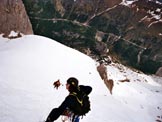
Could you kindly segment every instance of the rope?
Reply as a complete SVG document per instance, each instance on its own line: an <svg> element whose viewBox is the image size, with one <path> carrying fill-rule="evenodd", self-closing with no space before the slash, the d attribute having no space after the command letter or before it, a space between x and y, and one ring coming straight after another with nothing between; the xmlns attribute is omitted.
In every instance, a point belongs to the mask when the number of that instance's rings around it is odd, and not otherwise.
<svg viewBox="0 0 162 122"><path fill-rule="evenodd" d="M72 92L71 94L70 92L70 95L75 96L77 100L81 105L82 106L83 105L83 101L81 100L77 97L77 93L76 92Z"/></svg>

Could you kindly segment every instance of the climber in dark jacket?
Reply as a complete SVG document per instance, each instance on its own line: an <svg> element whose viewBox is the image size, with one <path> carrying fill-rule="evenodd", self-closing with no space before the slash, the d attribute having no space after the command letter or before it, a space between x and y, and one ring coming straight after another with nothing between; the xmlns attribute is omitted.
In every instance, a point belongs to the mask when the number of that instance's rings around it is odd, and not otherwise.
<svg viewBox="0 0 162 122"><path fill-rule="evenodd" d="M72 110L77 106L75 106L77 101L75 97L72 95L70 95L70 93L74 93L72 92L79 93L77 92L81 91L88 95L92 91L92 87L88 86L79 85L78 87L78 80L76 78L72 77L67 80L66 88L69 92L69 95L68 95L62 103L58 108L54 108L50 113L47 118L45 122L53 122L53 121L58 119L60 115L64 115L69 116L67 115L66 114L66 110L74 111ZM72 122L79 122L79 120L78 121L74 119L80 119L78 117L74 117L73 115Z"/></svg>

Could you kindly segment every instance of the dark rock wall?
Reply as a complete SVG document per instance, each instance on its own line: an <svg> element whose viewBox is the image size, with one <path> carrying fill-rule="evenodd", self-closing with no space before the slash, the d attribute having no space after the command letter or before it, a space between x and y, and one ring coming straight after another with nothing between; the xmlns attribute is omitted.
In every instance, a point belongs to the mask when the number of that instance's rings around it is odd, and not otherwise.
<svg viewBox="0 0 162 122"><path fill-rule="evenodd" d="M33 26L34 33L52 38L66 45L79 50L89 55L98 60L101 60L109 55L113 56L117 61L122 63L126 65L132 66L143 71L147 73L155 73L162 64L162 25L161 21L162 5L146 0L139 0L135 2L129 6L125 6L121 4L122 0L61 0L23 0L27 11Z"/></svg>

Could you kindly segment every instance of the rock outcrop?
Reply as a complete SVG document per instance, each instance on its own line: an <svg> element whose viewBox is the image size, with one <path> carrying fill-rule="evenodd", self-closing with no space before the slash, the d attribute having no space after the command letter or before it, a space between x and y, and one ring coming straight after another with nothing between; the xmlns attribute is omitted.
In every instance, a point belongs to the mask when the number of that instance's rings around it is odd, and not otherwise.
<svg viewBox="0 0 162 122"><path fill-rule="evenodd" d="M9 35L10 32L13 31L20 33L27 34L33 34L33 32L31 24L27 14L23 3L22 0L0 0L0 16L1 14L0 21L0 33L2 33L6 35L6 36Z"/></svg>
<svg viewBox="0 0 162 122"><path fill-rule="evenodd" d="M111 95L112 93L113 88L114 84L114 81L112 79L108 79L107 72L107 68L102 61L101 63L100 61L100 65L98 67L97 65L97 70L101 78L102 79L109 90L110 92Z"/></svg>
<svg viewBox="0 0 162 122"><path fill-rule="evenodd" d="M162 67L160 67L156 73L156 75L162 77Z"/></svg>

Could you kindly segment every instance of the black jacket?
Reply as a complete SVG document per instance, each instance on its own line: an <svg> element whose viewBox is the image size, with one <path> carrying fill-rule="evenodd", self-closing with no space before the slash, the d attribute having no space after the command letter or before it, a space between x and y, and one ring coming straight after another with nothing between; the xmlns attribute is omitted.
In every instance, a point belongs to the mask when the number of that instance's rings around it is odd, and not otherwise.
<svg viewBox="0 0 162 122"><path fill-rule="evenodd" d="M52 122L50 121L54 122L52 121L57 120L60 115L63 115L64 111L68 108L71 110L73 110L74 107L75 109L76 102L77 102L75 97L69 94L58 108L54 108L50 113L46 121L47 122ZM81 85L79 86L80 90L81 91L88 95L92 91L92 87L88 86L85 86Z"/></svg>

